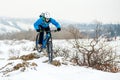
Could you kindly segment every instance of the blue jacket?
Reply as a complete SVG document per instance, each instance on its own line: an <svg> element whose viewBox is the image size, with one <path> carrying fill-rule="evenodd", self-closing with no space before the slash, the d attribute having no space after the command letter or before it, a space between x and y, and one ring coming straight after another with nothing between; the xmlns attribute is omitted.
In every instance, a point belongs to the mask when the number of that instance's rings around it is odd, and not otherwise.
<svg viewBox="0 0 120 80"><path fill-rule="evenodd" d="M41 27L45 28L49 27L50 22L51 23L57 27L55 28L60 28L60 24L55 20L56 19L50 18L50 21L49 22L45 22L42 18L41 16L34 24L34 27L36 30L39 29L39 26L43 26Z"/></svg>

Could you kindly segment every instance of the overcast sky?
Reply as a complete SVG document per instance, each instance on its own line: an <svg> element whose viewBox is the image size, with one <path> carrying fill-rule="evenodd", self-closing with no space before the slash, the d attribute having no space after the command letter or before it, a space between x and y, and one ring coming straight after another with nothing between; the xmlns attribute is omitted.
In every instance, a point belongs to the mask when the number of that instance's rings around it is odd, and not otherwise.
<svg viewBox="0 0 120 80"><path fill-rule="evenodd" d="M80 22L90 22L96 20L103 22L110 22L114 23L115 22L119 22L120 24L120 0L0 0L0 16L11 17L28 18L28 17L33 18L37 18L41 12L46 11L50 12L51 16L54 18L66 20L68 20Z"/></svg>

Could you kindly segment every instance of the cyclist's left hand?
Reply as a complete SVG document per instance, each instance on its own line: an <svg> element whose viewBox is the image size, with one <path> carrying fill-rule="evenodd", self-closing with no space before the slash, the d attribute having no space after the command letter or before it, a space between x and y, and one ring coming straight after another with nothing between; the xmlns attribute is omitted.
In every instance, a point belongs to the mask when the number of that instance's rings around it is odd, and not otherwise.
<svg viewBox="0 0 120 80"><path fill-rule="evenodd" d="M61 31L61 28L57 28L57 31Z"/></svg>

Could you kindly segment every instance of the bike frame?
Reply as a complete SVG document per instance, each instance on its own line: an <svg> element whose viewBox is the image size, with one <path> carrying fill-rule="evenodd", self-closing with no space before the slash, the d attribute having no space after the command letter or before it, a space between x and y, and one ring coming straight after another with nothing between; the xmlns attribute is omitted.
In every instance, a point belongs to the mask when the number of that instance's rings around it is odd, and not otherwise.
<svg viewBox="0 0 120 80"><path fill-rule="evenodd" d="M47 46L47 51L50 64L51 63L53 59L53 50L52 37L51 32L57 32L57 30L49 30L51 31L47 31L46 35L45 35L42 43L42 47L38 47L39 38L40 36L40 32L37 34L36 39L36 48L38 52L41 52L43 48L46 48Z"/></svg>
<svg viewBox="0 0 120 80"><path fill-rule="evenodd" d="M44 36L45 38L43 40L42 44L42 48L46 48L46 46L49 38L50 39L51 38L52 39L51 32L57 32L57 30L51 30L46 32L49 32ZM53 40L51 40L51 41L52 41Z"/></svg>
<svg viewBox="0 0 120 80"><path fill-rule="evenodd" d="M47 33L45 37L45 39L43 39L42 46L42 48L46 48L46 44L47 44L49 38L51 38L51 34L50 36L51 33Z"/></svg>
<svg viewBox="0 0 120 80"><path fill-rule="evenodd" d="M50 64L51 63L53 59L53 50L52 37L51 32L57 32L57 30L50 30L52 31L47 31L49 32L45 34L47 35L45 35L42 43L42 47L38 47L39 38L40 36L40 32L37 34L36 39L36 47L38 52L41 52L43 48L46 48L47 46L47 51Z"/></svg>

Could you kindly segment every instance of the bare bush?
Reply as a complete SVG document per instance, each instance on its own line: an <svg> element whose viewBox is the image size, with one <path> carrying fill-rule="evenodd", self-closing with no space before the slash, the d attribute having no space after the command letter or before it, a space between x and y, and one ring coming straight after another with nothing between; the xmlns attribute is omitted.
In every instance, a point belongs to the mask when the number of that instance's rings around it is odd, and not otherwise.
<svg viewBox="0 0 120 80"><path fill-rule="evenodd" d="M71 57L71 62L73 62L77 64L78 65L82 66L86 66L94 68L100 70L110 72L118 72L120 71L120 67L118 65L118 61L116 60L120 60L117 58L119 57L113 49L113 47L110 47L104 40L100 39L96 38L98 39L92 39L87 41L89 42L83 40L83 42L80 42L79 39L79 35L80 35L78 31L77 33L77 29L72 30L74 29L72 29L71 31L70 31L72 35L73 33L74 38L74 42L72 42L73 46L74 49L75 47L75 54L74 54L72 59Z"/></svg>
<svg viewBox="0 0 120 80"><path fill-rule="evenodd" d="M77 57L78 62L77 64L81 66L87 66L95 68L101 70L111 72L116 72L120 71L119 66L118 68L118 64L116 60L118 58L118 54L117 56L116 53L113 49L112 47L108 46L105 42L101 42L96 40L91 40L90 43L87 44L85 43L80 44L78 40L75 40L74 47L75 49L76 47L76 52L78 52L77 56L79 56L79 58Z"/></svg>
<svg viewBox="0 0 120 80"><path fill-rule="evenodd" d="M78 39L83 38L83 34L81 34L80 29L76 27L72 26L74 25L69 25L67 28L67 30L72 38L73 39Z"/></svg>
<svg viewBox="0 0 120 80"><path fill-rule="evenodd" d="M54 57L59 57L57 56L61 57L65 57L63 58L66 59L71 55L69 55L70 51L68 49L64 49L59 48L55 49L54 50Z"/></svg>

